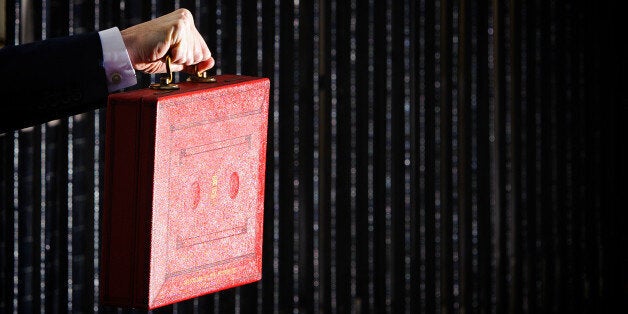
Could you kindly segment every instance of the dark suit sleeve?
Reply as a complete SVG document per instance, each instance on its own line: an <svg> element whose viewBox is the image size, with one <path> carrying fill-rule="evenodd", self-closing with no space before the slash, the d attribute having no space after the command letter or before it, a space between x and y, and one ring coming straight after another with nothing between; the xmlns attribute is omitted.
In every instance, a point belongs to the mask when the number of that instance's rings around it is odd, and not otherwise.
<svg viewBox="0 0 628 314"><path fill-rule="evenodd" d="M39 42L17 46L7 47L0 49L0 116L0 134L5 132L88 111L105 105L108 93L103 63L102 49L98 32L68 37L51 39Z"/></svg>

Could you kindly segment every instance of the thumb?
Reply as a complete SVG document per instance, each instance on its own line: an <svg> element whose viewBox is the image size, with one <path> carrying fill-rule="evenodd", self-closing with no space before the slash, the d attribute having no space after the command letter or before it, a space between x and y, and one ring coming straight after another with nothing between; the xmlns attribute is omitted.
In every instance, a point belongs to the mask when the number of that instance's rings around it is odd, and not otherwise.
<svg viewBox="0 0 628 314"><path fill-rule="evenodd" d="M183 71L190 74L196 74L196 72L204 72L212 68L215 64L215 60L211 57L209 59L202 61L195 65L187 66L183 67Z"/></svg>
<svg viewBox="0 0 628 314"><path fill-rule="evenodd" d="M172 63L171 62L170 67L171 72L177 72L181 71L185 69L185 66L181 64ZM166 73L166 68L164 63L163 73Z"/></svg>

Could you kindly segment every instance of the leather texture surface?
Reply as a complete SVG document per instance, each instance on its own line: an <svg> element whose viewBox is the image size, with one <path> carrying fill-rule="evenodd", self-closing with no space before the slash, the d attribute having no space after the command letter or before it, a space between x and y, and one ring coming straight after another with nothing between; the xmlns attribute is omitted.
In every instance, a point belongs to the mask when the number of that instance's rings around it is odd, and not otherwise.
<svg viewBox="0 0 628 314"><path fill-rule="evenodd" d="M101 303L109 305L151 309L206 294L252 282L261 279L263 215L269 85L269 79L230 75L217 76L217 83L180 83L180 91L139 90L110 96L107 111L102 264L101 281Z"/></svg>

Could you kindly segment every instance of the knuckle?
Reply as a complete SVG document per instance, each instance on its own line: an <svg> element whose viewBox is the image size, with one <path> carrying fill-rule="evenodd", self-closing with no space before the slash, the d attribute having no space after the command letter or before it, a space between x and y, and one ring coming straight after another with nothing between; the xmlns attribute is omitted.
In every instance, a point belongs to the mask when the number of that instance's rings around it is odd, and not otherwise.
<svg viewBox="0 0 628 314"><path fill-rule="evenodd" d="M189 10L184 8L181 8L177 10L178 15L179 13L179 18L182 20L187 21L192 19L192 15L190 11Z"/></svg>
<svg viewBox="0 0 628 314"><path fill-rule="evenodd" d="M187 22L186 23L185 19L178 19L175 24L175 28L179 29L177 30L182 30L186 28Z"/></svg>
<svg viewBox="0 0 628 314"><path fill-rule="evenodd" d="M188 26L189 25L193 23L192 20L192 15L190 11L186 9L182 8L175 11L177 17L173 22L173 26L176 31L181 31L185 30Z"/></svg>

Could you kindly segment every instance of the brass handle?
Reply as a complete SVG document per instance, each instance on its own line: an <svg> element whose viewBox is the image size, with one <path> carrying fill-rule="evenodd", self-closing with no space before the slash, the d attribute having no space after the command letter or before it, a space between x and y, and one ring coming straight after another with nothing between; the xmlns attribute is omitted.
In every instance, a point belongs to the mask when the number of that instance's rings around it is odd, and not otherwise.
<svg viewBox="0 0 628 314"><path fill-rule="evenodd" d="M193 75L188 78L188 81L198 82L207 83L212 83L216 82L216 81L215 77L211 76L207 76L207 72L201 72L197 71L197 67L195 64L195 74L197 75Z"/></svg>
<svg viewBox="0 0 628 314"><path fill-rule="evenodd" d="M162 76L160 79L160 83L154 83L150 85L151 90L152 89L163 90L178 90L179 88L180 87L176 84L172 84L173 78L173 76L170 67L171 61L171 57L168 55L166 55L166 76Z"/></svg>

